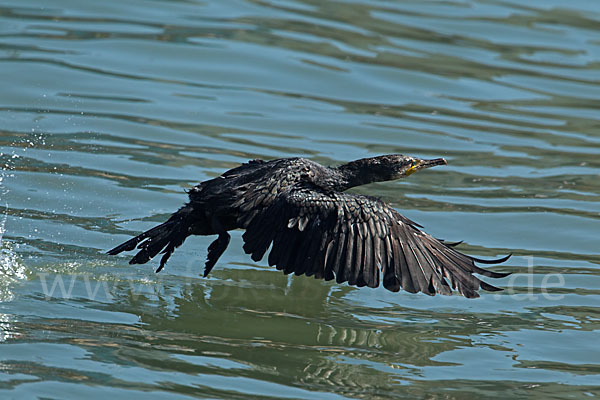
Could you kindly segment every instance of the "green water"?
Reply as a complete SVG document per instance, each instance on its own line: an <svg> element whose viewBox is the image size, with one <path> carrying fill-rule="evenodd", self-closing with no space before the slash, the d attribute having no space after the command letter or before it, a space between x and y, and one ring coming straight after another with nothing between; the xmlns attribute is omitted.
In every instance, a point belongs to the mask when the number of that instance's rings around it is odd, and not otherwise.
<svg viewBox="0 0 600 400"><path fill-rule="evenodd" d="M283 398L364 399L405 398L594 398L600 396L600 179L600 4L596 1L451 0L447 1L163 1L3 0L0 4L0 163L3 167L0 191L0 398L91 399ZM193 237L176 251L163 273L153 274L158 262L130 267L127 256L107 257L104 251L163 220L186 200L184 189L251 158L307 157L328 164L390 152L426 157L445 157L450 165L415 174L407 180L360 187L355 192L380 196L437 237L465 241L460 249L483 258L515 254L499 271L515 273L493 283L508 289L476 300L347 287L304 277L288 277L260 262L254 264L241 248L241 232L233 232L232 243L208 280L199 277L211 237Z"/></svg>

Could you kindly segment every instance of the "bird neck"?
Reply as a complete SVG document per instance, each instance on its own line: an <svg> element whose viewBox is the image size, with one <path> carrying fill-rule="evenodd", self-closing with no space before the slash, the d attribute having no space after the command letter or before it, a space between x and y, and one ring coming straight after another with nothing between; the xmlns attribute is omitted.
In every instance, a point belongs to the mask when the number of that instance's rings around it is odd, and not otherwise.
<svg viewBox="0 0 600 400"><path fill-rule="evenodd" d="M337 190L343 191L353 187L359 186L371 183L389 180L389 178L378 173L373 169L369 159L360 159L340 166L334 169L339 176L339 186Z"/></svg>

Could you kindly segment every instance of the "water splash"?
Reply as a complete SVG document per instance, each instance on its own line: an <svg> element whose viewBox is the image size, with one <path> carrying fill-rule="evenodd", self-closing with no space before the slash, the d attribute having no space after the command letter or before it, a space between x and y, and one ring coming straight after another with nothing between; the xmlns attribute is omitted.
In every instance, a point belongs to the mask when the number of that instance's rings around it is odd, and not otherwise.
<svg viewBox="0 0 600 400"><path fill-rule="evenodd" d="M14 326L16 319L13 315L8 314L0 313L0 343L7 341L9 339L15 338L19 336L19 334L16 330Z"/></svg>
<svg viewBox="0 0 600 400"><path fill-rule="evenodd" d="M14 298L14 294L12 288L14 284L26 278L26 268L19 260L15 251L13 243L3 239L6 228L6 223L8 215L8 206L6 206L6 210L2 222L0 222L0 302L4 302L12 300Z"/></svg>
<svg viewBox="0 0 600 400"><path fill-rule="evenodd" d="M3 234L4 236L6 223L8 216L8 204L5 204L5 211L2 222L0 224L0 248L2 248ZM2 186L2 180L0 176L0 189ZM4 190L2 193L5 194Z"/></svg>

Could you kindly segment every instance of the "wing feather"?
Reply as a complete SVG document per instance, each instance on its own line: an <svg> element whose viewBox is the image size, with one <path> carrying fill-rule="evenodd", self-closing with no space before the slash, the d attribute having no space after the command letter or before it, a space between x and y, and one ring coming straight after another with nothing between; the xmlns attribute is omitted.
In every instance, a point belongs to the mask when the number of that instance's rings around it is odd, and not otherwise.
<svg viewBox="0 0 600 400"><path fill-rule="evenodd" d="M254 196L250 204L240 205L239 224L246 229L243 238L245 242L244 249L256 261L260 260L271 245L268 263L287 273L293 272L297 275L313 276L327 280L335 279L337 283L347 282L351 285L377 287L382 281L385 288L392 291L422 292L429 295L441 294L450 295L454 289L466 297L477 297L479 289L494 291L499 289L478 279L474 273L494 278L503 277L507 275L477 267L474 262L490 263L503 262L506 258L487 261L465 255L454 248L455 244L441 241L420 230L420 226L379 200L365 196L327 191L305 183L279 192L271 191L268 195Z"/></svg>
<svg viewBox="0 0 600 400"><path fill-rule="evenodd" d="M325 273L325 280L332 280L340 269L345 261L346 257L346 246L347 242L346 237L347 231L344 229L342 229L337 239L338 241L338 246L336 255L330 269L326 268Z"/></svg>
<svg viewBox="0 0 600 400"><path fill-rule="evenodd" d="M351 222L348 223L347 236L346 255L345 262L340 264L340 268L336 272L336 283L342 283L348 281L351 273L356 261L355 258L355 244L357 236L354 226Z"/></svg>
<svg viewBox="0 0 600 400"><path fill-rule="evenodd" d="M362 278L365 284L367 284L372 281L373 277L373 256L374 252L372 236L369 229L363 237L363 259Z"/></svg>
<svg viewBox="0 0 600 400"><path fill-rule="evenodd" d="M351 266L352 270L350 275L348 281L350 285L357 285L359 281L359 275L361 274L364 263L364 237L360 228L360 226L357 226L357 235L355 241L355 245L354 264Z"/></svg>

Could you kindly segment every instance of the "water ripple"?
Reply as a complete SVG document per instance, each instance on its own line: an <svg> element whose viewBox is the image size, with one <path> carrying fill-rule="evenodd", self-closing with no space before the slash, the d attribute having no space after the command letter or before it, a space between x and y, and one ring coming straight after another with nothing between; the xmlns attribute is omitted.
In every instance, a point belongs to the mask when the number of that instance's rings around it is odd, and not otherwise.
<svg viewBox="0 0 600 400"><path fill-rule="evenodd" d="M0 236L0 300L1 392L9 398L49 392L65 398L98 397L97 387L117 396L246 398L250 397L329 398L451 397L540 397L599 396L597 336L600 274L598 256L600 109L600 12L594 2L549 0L530 4L509 0L383 2L379 1L158 1L98 2L7 0L0 7L0 70L5 79L0 97L0 203L7 206ZM185 200L184 190L248 159L302 156L328 164L389 152L446 158L450 165L409 179L353 189L358 193L380 196L441 239L464 240L461 249L486 258L513 252L513 258L498 270L514 273L498 284L508 290L473 301L352 288L301 277L287 277L261 263L251 263L241 248L240 232L233 232L232 244L209 279L198 278L211 238L192 238L174 254L168 269L155 276L152 266L128 266L125 258L110 258L102 253L130 235L163 220Z"/></svg>

